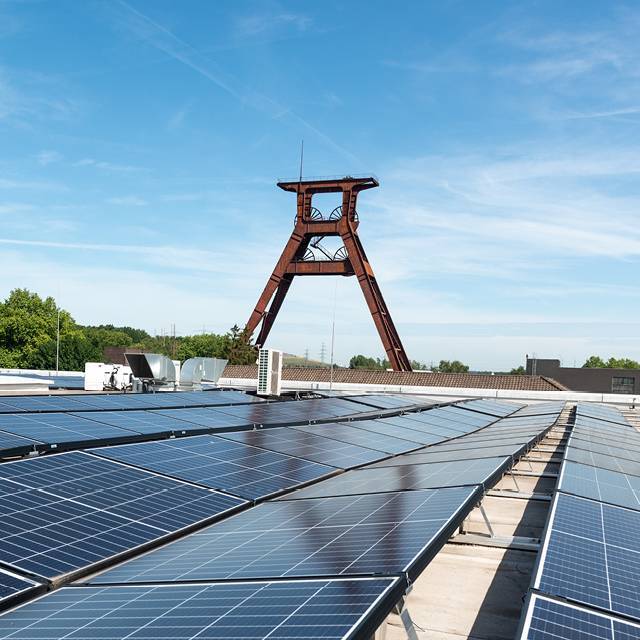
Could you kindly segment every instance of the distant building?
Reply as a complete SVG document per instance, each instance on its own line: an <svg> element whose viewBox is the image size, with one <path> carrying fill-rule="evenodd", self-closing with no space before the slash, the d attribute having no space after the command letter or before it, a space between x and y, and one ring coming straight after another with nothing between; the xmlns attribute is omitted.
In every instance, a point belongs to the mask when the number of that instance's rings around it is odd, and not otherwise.
<svg viewBox="0 0 640 640"><path fill-rule="evenodd" d="M555 359L526 358L526 371L527 375L550 377L571 390L588 392L632 394L640 393L640 370L634 369L594 368L572 367L562 367L560 361Z"/></svg>

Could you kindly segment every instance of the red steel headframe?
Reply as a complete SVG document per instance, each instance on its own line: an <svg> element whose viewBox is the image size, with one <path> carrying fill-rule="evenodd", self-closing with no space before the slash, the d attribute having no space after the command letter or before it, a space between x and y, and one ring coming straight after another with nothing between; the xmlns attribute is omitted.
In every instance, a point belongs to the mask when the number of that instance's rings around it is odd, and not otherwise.
<svg viewBox="0 0 640 640"><path fill-rule="evenodd" d="M373 177L359 178L346 177L339 179L287 182L278 182L280 189L297 194L297 213L294 229L270 277L246 326L249 336L262 323L256 342L257 347L264 345L295 275L329 275L356 276L361 287L366 301L392 367L396 371L411 371L411 366L357 232L359 223L356 207L357 196L361 191L379 186L378 181ZM345 248L329 259L316 260L310 259L309 245L315 246L318 240L330 236L340 236ZM313 194L342 192L342 205L334 210L328 218L323 218L319 211L311 206Z"/></svg>

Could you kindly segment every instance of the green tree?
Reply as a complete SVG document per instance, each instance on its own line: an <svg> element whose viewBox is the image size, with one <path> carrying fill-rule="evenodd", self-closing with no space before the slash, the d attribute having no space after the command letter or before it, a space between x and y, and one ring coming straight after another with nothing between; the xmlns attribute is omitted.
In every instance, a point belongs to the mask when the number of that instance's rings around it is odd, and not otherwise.
<svg viewBox="0 0 640 640"><path fill-rule="evenodd" d="M251 344L251 337L246 329L241 329L235 324L228 333L223 337L226 341L226 348L223 356L228 359L230 364L254 364L257 358L257 351L255 346Z"/></svg>
<svg viewBox="0 0 640 640"><path fill-rule="evenodd" d="M417 371L421 371L428 370L429 368L426 364L415 360L411 360L410 362L411 368L412 370Z"/></svg>
<svg viewBox="0 0 640 640"><path fill-rule="evenodd" d="M390 365L388 360L384 359L369 357L360 354L354 356L350 359L349 366L350 369L386 370Z"/></svg>
<svg viewBox="0 0 640 640"><path fill-rule="evenodd" d="M610 357L606 364L607 368L635 369L640 368L640 363L631 359L627 358L618 358Z"/></svg>
<svg viewBox="0 0 640 640"><path fill-rule="evenodd" d="M447 360L441 360L436 370L441 373L465 373L469 371L469 367L458 360L449 361Z"/></svg>
<svg viewBox="0 0 640 640"><path fill-rule="evenodd" d="M592 355L587 359L583 365L583 368L605 368L606 365L603 359L596 355Z"/></svg>
<svg viewBox="0 0 640 640"><path fill-rule="evenodd" d="M0 366L35 368L35 362L40 362L40 349L51 340L55 341L58 321L58 308L53 298L42 299L39 295L24 289L14 289L0 306ZM60 310L60 337L76 329L73 317L66 311ZM55 361L47 364L46 369L55 366Z"/></svg>
<svg viewBox="0 0 640 640"><path fill-rule="evenodd" d="M224 336L216 334L202 334L198 335L180 337L176 352L177 359L184 361L190 358L197 357L207 357L224 358L228 352L230 341Z"/></svg>
<svg viewBox="0 0 640 640"><path fill-rule="evenodd" d="M59 369L69 371L84 371L85 363L91 361L103 361L103 351L89 340L80 329L61 335L59 349ZM51 338L48 342L44 343L32 357L29 367L37 369L54 369L56 362L56 340Z"/></svg>
<svg viewBox="0 0 640 640"><path fill-rule="evenodd" d="M512 375L525 375L526 372L524 366L521 365L521 366L511 369L509 373Z"/></svg>

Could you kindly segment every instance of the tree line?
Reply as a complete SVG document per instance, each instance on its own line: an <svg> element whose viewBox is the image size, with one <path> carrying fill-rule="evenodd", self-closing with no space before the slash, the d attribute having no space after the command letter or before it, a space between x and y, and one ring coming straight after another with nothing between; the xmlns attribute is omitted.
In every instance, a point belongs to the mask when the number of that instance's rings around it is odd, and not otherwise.
<svg viewBox="0 0 640 640"><path fill-rule="evenodd" d="M225 334L208 333L195 335L170 337L150 335L147 331L127 326L115 326L108 324L95 326L79 325L68 311L59 308L52 297L43 298L27 289L14 289L0 305L0 368L54 369L56 365L56 353L58 325L60 338L59 351L59 370L83 370L86 362L104 362L104 348L109 347L138 348L150 352L163 354L181 361L194 357L210 357L227 358L231 364L253 364L256 359L256 351L249 338L237 325Z"/></svg>
<svg viewBox="0 0 640 640"><path fill-rule="evenodd" d="M450 360L440 360L439 364L428 366L424 363L415 360L411 360L411 368L415 371L428 371L444 373L465 373L469 371L469 366L464 364L458 360L448 361ZM387 370L392 367L387 359L374 358L358 354L351 358L349 364L349 369Z"/></svg>

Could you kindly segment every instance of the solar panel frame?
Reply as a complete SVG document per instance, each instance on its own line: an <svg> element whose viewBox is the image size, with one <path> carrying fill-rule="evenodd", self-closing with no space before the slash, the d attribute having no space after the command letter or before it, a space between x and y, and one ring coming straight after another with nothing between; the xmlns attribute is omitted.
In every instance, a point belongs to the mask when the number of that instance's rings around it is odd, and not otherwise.
<svg viewBox="0 0 640 640"><path fill-rule="evenodd" d="M26 455L32 451L36 451L41 443L30 438L26 438L18 435L3 431L0 431L0 459Z"/></svg>
<svg viewBox="0 0 640 640"><path fill-rule="evenodd" d="M135 585L66 587L42 597L0 617L0 638L33 638L34 634L42 640L58 640L62 637L77 637L80 632L89 638L170 637L174 640L193 638L237 638L241 632L243 637L281 639L294 637L311 639L348 640L370 636L384 620L404 591L406 584L402 578L377 578L265 581L211 582L196 584Z"/></svg>
<svg viewBox="0 0 640 640"><path fill-rule="evenodd" d="M27 598L29 598L46 589L46 585L35 581L4 568L0 568L0 611L4 610L18 603Z"/></svg>
<svg viewBox="0 0 640 640"><path fill-rule="evenodd" d="M404 572L413 581L444 544L482 494L481 487L475 486L348 497L288 501L284 500L268 501L187 537L92 577L88 584L150 583L173 581L292 578L297 577L346 577L350 575L398 575Z"/></svg>
<svg viewBox="0 0 640 640"><path fill-rule="evenodd" d="M484 414L498 418L503 418L526 406L525 404L507 402L495 400L481 399L471 400L461 402L455 405L456 407Z"/></svg>
<svg viewBox="0 0 640 640"><path fill-rule="evenodd" d="M394 424L388 421L393 419L384 418L377 420L364 420L352 421L351 424L359 429L370 431L375 434L389 435L422 446L440 441L441 437L429 434L416 430Z"/></svg>
<svg viewBox="0 0 640 640"><path fill-rule="evenodd" d="M520 457L527 449L528 445L516 444L517 445L488 447L484 449L476 449L472 448L466 449L439 451L439 444L432 447L423 448L421 451L411 453L411 460L416 459L416 464L436 462L444 462L508 456L513 459ZM370 465L370 468L396 466L403 463L397 459L401 456L397 456Z"/></svg>

